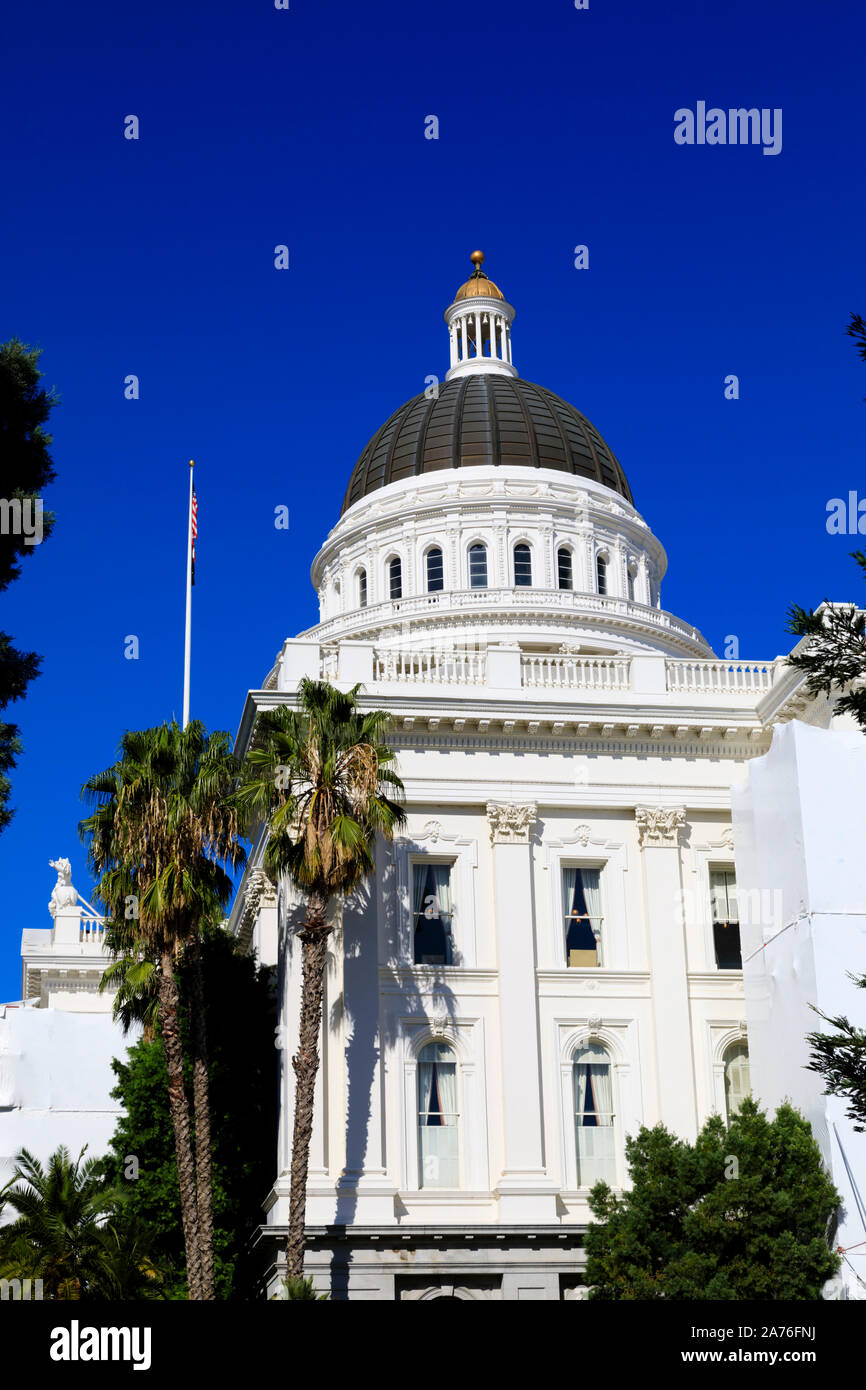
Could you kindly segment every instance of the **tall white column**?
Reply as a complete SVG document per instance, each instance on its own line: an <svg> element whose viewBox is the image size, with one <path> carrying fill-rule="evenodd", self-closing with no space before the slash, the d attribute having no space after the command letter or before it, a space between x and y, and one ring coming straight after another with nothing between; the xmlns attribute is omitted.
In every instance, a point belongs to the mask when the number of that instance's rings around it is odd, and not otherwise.
<svg viewBox="0 0 866 1390"><path fill-rule="evenodd" d="M449 327L450 351L450 366L453 367L456 363L457 359L456 354L456 330L455 323L452 321Z"/></svg>
<svg viewBox="0 0 866 1390"><path fill-rule="evenodd" d="M481 317L480 313L477 309L474 314L475 326L476 357L482 356L481 329Z"/></svg>
<svg viewBox="0 0 866 1390"><path fill-rule="evenodd" d="M685 808L638 806L635 811L641 854L645 909L650 947L650 964L658 1086L659 1120L681 1137L692 1140L697 1132L697 1117L682 889L680 831L685 823Z"/></svg>
<svg viewBox="0 0 866 1390"><path fill-rule="evenodd" d="M546 1171L542 1101L540 1083L539 1029L530 832L536 818L536 806L490 803L487 807L492 847L494 907L498 965L500 1021L500 1048L503 1084L503 1169L496 1188L499 1199L500 1221L555 1221L555 1189Z"/></svg>

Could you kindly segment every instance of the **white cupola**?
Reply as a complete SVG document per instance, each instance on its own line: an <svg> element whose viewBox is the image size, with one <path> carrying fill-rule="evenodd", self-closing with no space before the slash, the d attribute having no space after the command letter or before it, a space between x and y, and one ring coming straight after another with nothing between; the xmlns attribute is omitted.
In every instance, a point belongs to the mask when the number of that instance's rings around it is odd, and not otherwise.
<svg viewBox="0 0 866 1390"><path fill-rule="evenodd" d="M484 253L476 250L470 256L476 270L458 290L453 301L444 314L450 336L450 367L445 380L471 374L493 374L517 377L518 373L512 363L511 326L516 312L482 269Z"/></svg>

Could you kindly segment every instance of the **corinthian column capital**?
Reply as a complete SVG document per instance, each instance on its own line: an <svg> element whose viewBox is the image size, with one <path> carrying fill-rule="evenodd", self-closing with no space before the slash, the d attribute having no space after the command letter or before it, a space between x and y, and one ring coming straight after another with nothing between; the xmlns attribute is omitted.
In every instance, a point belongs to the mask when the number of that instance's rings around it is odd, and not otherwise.
<svg viewBox="0 0 866 1390"><path fill-rule="evenodd" d="M641 848L658 847L677 847L679 843L679 833L685 823L685 807L654 807L638 806L635 810L635 816Z"/></svg>
<svg viewBox="0 0 866 1390"><path fill-rule="evenodd" d="M490 830L491 843L529 843L530 830L537 817L537 806L533 804L494 803L487 803L487 813Z"/></svg>

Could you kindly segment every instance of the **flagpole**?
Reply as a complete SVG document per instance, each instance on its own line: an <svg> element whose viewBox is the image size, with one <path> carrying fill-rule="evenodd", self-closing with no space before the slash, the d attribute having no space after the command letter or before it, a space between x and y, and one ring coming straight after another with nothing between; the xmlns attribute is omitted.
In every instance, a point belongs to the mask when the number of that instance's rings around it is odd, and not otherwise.
<svg viewBox="0 0 866 1390"><path fill-rule="evenodd" d="M190 471L188 531L187 548L186 603L184 676L183 711L183 730L187 728L189 721L191 651L192 595L192 567L193 481L194 460L189 460Z"/></svg>

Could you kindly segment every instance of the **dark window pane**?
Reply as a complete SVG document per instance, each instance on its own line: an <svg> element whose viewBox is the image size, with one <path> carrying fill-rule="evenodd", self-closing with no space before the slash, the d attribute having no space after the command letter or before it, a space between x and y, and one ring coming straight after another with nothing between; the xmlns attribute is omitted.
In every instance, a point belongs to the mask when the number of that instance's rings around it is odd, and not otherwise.
<svg viewBox="0 0 866 1390"><path fill-rule="evenodd" d="M739 922L720 922L716 921L713 926L716 962L717 968L722 969L742 969L742 964Z"/></svg>
<svg viewBox="0 0 866 1390"><path fill-rule="evenodd" d="M398 558L393 558L389 563L389 585L390 597L392 600L402 598L402 573L401 560Z"/></svg>
<svg viewBox="0 0 866 1390"><path fill-rule="evenodd" d="M515 585L526 587L532 585L531 552L529 546L522 544L515 546L514 555Z"/></svg>
<svg viewBox="0 0 866 1390"><path fill-rule="evenodd" d="M469 558L470 588L487 588L487 568L486 547L481 544L470 546Z"/></svg>
<svg viewBox="0 0 866 1390"><path fill-rule="evenodd" d="M434 548L427 552L426 561L426 575L428 592L442 591L444 587L443 554L440 548Z"/></svg>
<svg viewBox="0 0 866 1390"><path fill-rule="evenodd" d="M571 590L573 586L572 557L570 550L563 548L558 551L558 587L563 590Z"/></svg>

